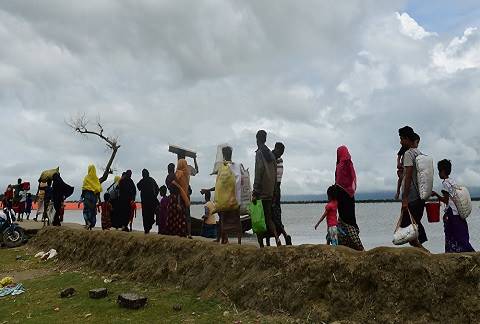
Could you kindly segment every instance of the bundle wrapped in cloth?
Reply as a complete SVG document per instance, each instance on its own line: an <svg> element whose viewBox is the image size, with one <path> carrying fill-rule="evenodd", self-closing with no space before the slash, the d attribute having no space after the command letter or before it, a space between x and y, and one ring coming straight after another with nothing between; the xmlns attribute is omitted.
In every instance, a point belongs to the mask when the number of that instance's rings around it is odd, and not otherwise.
<svg viewBox="0 0 480 324"><path fill-rule="evenodd" d="M42 172L38 181L41 182L47 182L48 180L52 180L54 175L58 173L59 173L59 167L56 168L47 170L46 170Z"/></svg>

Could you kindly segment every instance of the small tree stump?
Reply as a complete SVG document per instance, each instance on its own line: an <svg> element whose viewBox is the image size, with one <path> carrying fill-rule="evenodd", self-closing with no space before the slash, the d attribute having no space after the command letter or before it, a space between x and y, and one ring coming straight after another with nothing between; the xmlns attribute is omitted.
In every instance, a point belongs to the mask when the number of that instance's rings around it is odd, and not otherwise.
<svg viewBox="0 0 480 324"><path fill-rule="evenodd" d="M141 308L145 306L147 302L147 298L142 296L137 295L132 293L126 293L118 296L117 303L122 307L130 309L137 309Z"/></svg>
<svg viewBox="0 0 480 324"><path fill-rule="evenodd" d="M76 290L75 289L70 287L65 289L60 292L60 297L63 298L69 298L73 296L76 292Z"/></svg>
<svg viewBox="0 0 480 324"><path fill-rule="evenodd" d="M97 289L93 289L89 291L89 297L93 299L99 299L107 297L108 293L108 292L107 288L99 288Z"/></svg>

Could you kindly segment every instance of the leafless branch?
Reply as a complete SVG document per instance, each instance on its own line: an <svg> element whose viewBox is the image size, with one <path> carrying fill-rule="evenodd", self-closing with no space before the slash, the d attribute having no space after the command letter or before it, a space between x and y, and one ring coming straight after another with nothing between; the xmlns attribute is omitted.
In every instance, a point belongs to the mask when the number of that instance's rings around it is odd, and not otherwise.
<svg viewBox="0 0 480 324"><path fill-rule="evenodd" d="M88 128L89 121L85 114L83 114L75 118L71 118L67 124L76 132L84 136L91 135L96 136L103 140L108 148L112 151L111 156L105 168L103 175L99 179L101 183L107 180L108 176L111 172L111 167L118 150L120 147L117 137L110 137L104 135L104 129L99 117L96 123L97 130L93 130Z"/></svg>

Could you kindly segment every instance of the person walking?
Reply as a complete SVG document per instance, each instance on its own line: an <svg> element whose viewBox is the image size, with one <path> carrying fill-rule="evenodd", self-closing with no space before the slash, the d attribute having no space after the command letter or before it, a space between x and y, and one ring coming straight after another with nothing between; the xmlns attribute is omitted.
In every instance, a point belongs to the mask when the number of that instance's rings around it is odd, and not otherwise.
<svg viewBox="0 0 480 324"><path fill-rule="evenodd" d="M52 199L53 203L54 213L52 224L54 226L61 226L61 222L63 221L63 217L62 210L64 201L73 194L75 188L69 185L64 182L59 173L53 174L52 183Z"/></svg>
<svg viewBox="0 0 480 324"><path fill-rule="evenodd" d="M418 226L418 239L409 242L410 245L428 251L422 244L428 240L425 229L421 221L424 211L425 205L425 201L421 199L419 190L417 177L416 158L422 154L419 149L415 147L415 142L418 137L412 128L408 126L399 129L400 144L408 149L407 150L404 155L403 162L404 172L403 172L402 201L402 219L400 225L403 228L408 227L411 223L409 212Z"/></svg>
<svg viewBox="0 0 480 324"><path fill-rule="evenodd" d="M439 176L442 181L442 196L434 191L431 195L438 198L441 202L445 204L445 213L443 218L444 222L445 244L445 253L475 252L475 251L470 242L470 238L467 220L462 218L459 214L458 209L453 199L455 197L457 184L454 179L450 177L452 169L452 163L448 160L445 159L438 162L438 166Z"/></svg>
<svg viewBox="0 0 480 324"><path fill-rule="evenodd" d="M90 230L95 227L96 223L97 205L101 202L100 195L102 191L102 187L96 173L96 169L94 165L89 165L87 174L84 178L82 189L81 199L78 203L79 207L82 201L84 206L83 210L83 214L86 226L85 225L86 229Z"/></svg>
<svg viewBox="0 0 480 324"><path fill-rule="evenodd" d="M123 231L129 232L128 225L130 217L131 209L132 202L134 202L136 197L136 188L134 183L131 178L132 174L132 170L127 170L122 178L119 183L119 192L118 211L119 225Z"/></svg>
<svg viewBox="0 0 480 324"><path fill-rule="evenodd" d="M174 235L183 237L187 236L186 209L186 203L190 204L188 197L188 185L189 179L187 165L185 159L178 160L177 171L175 171L175 165L172 163L168 165L168 175L166 179L166 185L170 192L170 195L168 207L168 214L166 222L166 233L169 235Z"/></svg>
<svg viewBox="0 0 480 324"><path fill-rule="evenodd" d="M284 153L285 147L283 143L277 142L273 151L272 151L276 159L277 172L276 175L276 183L272 203L272 219L276 227L278 233L283 235L286 243L286 245L292 245L291 237L287 233L284 225L282 221L281 196L281 184L283 176L284 170L283 161L282 157Z"/></svg>
<svg viewBox="0 0 480 324"><path fill-rule="evenodd" d="M148 169L142 169L142 179L138 182L137 187L140 192L141 197L142 211L143 225L145 234L148 234L152 228L152 227L155 222L155 210L158 206L159 202L157 197L159 193L159 188L156 182L150 175Z"/></svg>
<svg viewBox="0 0 480 324"><path fill-rule="evenodd" d="M255 204L257 200L261 200L263 206L268 236L268 232L273 233L277 246L280 246L281 244L275 225L272 219L272 202L277 176L277 169L275 156L270 149L266 146L267 134L265 130L259 130L256 135L257 148L255 162L255 176L252 195L252 202ZM263 236L258 236L258 240L260 247L264 248Z"/></svg>
<svg viewBox="0 0 480 324"><path fill-rule="evenodd" d="M335 176L335 185L337 190L336 195L338 207L338 213L339 217L338 221L339 241L339 245L344 245L359 251L363 251L364 248L359 236L360 231L357 223L355 211L355 194L357 187L357 181L355 169L348 148L345 146L340 146L337 150L337 158Z"/></svg>

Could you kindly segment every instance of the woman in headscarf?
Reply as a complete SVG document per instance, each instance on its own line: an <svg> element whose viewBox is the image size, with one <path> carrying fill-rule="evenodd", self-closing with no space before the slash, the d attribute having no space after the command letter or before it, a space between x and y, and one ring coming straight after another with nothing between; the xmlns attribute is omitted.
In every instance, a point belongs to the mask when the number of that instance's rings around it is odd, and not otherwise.
<svg viewBox="0 0 480 324"><path fill-rule="evenodd" d="M131 178L132 174L132 170L126 170L124 177L120 180L119 187L119 196L118 209L119 223L121 226L123 231L129 231L128 228L129 218L130 218L132 202L134 202L136 197L136 188L134 183Z"/></svg>
<svg viewBox="0 0 480 324"><path fill-rule="evenodd" d="M82 200L84 205L83 214L87 229L90 230L95 227L96 223L97 203L100 202L100 193L102 192L102 188L98 176L97 178L96 169L94 165L88 165L88 172L84 179L82 189L81 202Z"/></svg>
<svg viewBox="0 0 480 324"><path fill-rule="evenodd" d="M347 246L356 250L363 251L364 249L359 236L359 229L356 221L355 210L355 194L357 187L357 181L355 169L349 152L346 146L340 146L337 150L337 160L335 178L335 182L337 190L336 194L337 196L339 219L339 244Z"/></svg>
<svg viewBox="0 0 480 324"><path fill-rule="evenodd" d="M53 174L52 183L52 197L53 205L55 212L52 224L54 226L61 226L61 222L63 221L62 209L64 200L71 196L74 191L74 187L69 185L64 182L59 173Z"/></svg>
<svg viewBox="0 0 480 324"><path fill-rule="evenodd" d="M155 219L154 215L156 207L158 206L159 202L157 197L159 192L159 188L155 180L149 175L149 171L143 168L142 173L142 179L138 182L137 187L141 194L142 214L144 230L145 234L148 234L152 228L153 224L155 223Z"/></svg>
<svg viewBox="0 0 480 324"><path fill-rule="evenodd" d="M189 179L189 173L186 160L184 159L179 159L176 173L174 170L174 165L170 164L168 168L169 173L166 180L166 184L170 191L170 196L168 208L168 215L166 225L167 233L171 235L176 235L184 237L186 236L186 208L190 206L190 200L188 195Z"/></svg>

